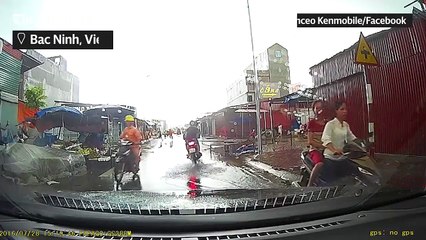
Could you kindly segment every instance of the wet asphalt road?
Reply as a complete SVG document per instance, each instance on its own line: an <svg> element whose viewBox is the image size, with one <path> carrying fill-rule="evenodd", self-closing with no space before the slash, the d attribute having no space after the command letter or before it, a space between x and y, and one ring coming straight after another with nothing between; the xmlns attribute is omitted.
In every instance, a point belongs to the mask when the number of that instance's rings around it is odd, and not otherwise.
<svg viewBox="0 0 426 240"><path fill-rule="evenodd" d="M70 192L91 192L97 196L103 192L106 194L117 191L125 191L132 190L157 193L187 194L190 189L195 187L203 191L233 189L260 189L279 188L287 186L283 180L269 173L246 164L244 158L237 159L230 157L224 157L220 154L214 152L210 153L209 146L213 142L206 142L200 141L203 155L198 164L193 164L186 156L185 144L181 135L175 135L173 139L167 138L163 140L155 139L143 146L142 160L140 164L139 179L132 180L132 174L128 173L124 176L121 185L117 185L114 179L112 170L108 171L100 176L92 176L88 175L79 177L74 177L49 186L57 191ZM192 186L188 186L188 182L195 182Z"/></svg>

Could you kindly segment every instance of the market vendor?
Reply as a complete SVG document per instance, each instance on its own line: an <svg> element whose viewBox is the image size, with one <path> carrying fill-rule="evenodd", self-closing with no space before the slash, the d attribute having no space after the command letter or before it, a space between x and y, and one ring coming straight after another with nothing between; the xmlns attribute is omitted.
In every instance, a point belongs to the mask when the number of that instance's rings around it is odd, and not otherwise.
<svg viewBox="0 0 426 240"><path fill-rule="evenodd" d="M41 137L35 125L31 120L27 120L27 121L22 122L20 128L22 129L20 129L25 136L24 139L26 144L35 144L36 140L40 138Z"/></svg>
<svg viewBox="0 0 426 240"><path fill-rule="evenodd" d="M102 133L90 133L85 139L83 145L83 146L91 148L96 148L100 150L103 150L104 148L104 144L103 138L104 140L104 134Z"/></svg>

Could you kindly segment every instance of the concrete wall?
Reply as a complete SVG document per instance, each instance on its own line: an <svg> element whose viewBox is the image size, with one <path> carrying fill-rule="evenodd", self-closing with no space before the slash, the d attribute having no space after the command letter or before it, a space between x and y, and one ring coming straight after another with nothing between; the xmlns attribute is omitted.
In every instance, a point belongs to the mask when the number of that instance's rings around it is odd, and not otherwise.
<svg viewBox="0 0 426 240"><path fill-rule="evenodd" d="M56 100L62 101L79 102L79 78L66 70L66 60L60 56L50 59L33 50L28 50L27 54L36 58L44 63L42 65L28 71L24 75L24 80L26 83L26 88L33 86L41 86L45 89L45 93L48 98L46 101L49 106L54 106Z"/></svg>

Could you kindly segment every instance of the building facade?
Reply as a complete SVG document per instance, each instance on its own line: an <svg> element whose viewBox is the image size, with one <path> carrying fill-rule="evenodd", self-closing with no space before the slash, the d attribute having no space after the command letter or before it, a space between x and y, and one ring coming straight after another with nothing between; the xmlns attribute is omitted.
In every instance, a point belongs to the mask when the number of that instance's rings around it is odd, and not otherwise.
<svg viewBox="0 0 426 240"><path fill-rule="evenodd" d="M290 93L295 93L301 90L303 91L303 90L307 88L308 87L304 84L300 83L293 83L295 84L290 84L288 90L289 88L289 93L292 94Z"/></svg>
<svg viewBox="0 0 426 240"><path fill-rule="evenodd" d="M46 102L48 107L55 105L55 101L60 101L79 102L79 78L71 73L67 71L67 60L61 56L52 57L46 58L41 54L34 50L27 50L27 54L44 63L43 64L26 72L23 77L23 89L20 94L22 98L25 91L28 87L41 86L45 90L45 94L47 97Z"/></svg>
<svg viewBox="0 0 426 240"><path fill-rule="evenodd" d="M255 59L256 63L256 67L258 74L258 81L268 82L281 83L282 89L280 89L280 94L276 97L281 97L289 94L289 90L284 87L291 84L288 50L277 43L268 48L263 52L258 55ZM253 64L251 64L245 69L245 73L248 78L252 77L253 69Z"/></svg>
<svg viewBox="0 0 426 240"><path fill-rule="evenodd" d="M275 43L255 58L258 80L262 82L267 82L280 83L282 87L279 90L277 97L282 97L290 93L288 87L291 83L288 50L277 43ZM255 80L253 64L251 64L246 68L244 70L243 77L230 85L227 90L227 100L228 106L250 103L255 101Z"/></svg>
<svg viewBox="0 0 426 240"><path fill-rule="evenodd" d="M166 131L168 127L167 124L168 123L164 120L153 119L152 122L156 125L158 130L162 132Z"/></svg>
<svg viewBox="0 0 426 240"><path fill-rule="evenodd" d="M28 70L41 64L40 62L17 49L13 49L13 45L2 38L0 38L0 127L1 129L11 133L10 135L15 135L17 132L18 119L22 120L22 116L18 113L26 112L21 108L24 106L20 100L19 95L23 76Z"/></svg>
<svg viewBox="0 0 426 240"><path fill-rule="evenodd" d="M236 81L227 88L227 105L229 106L233 106L242 104L251 103L255 102L255 86L253 81L248 81L243 77L240 78L240 79Z"/></svg>
<svg viewBox="0 0 426 240"><path fill-rule="evenodd" d="M4 40L0 38L0 128L5 129L9 129L14 135L16 132L16 128L18 112L18 94L19 82L21 74L22 53L18 50L13 49L12 45Z"/></svg>

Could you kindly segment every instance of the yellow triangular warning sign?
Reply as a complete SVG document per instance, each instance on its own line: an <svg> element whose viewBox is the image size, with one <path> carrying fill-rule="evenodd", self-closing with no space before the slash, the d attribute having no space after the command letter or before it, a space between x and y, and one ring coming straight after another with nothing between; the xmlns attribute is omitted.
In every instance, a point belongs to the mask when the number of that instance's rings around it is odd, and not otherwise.
<svg viewBox="0 0 426 240"><path fill-rule="evenodd" d="M379 65L378 61L367 42L362 33L361 31L360 37L356 51L355 56L355 63L361 64L374 65Z"/></svg>

